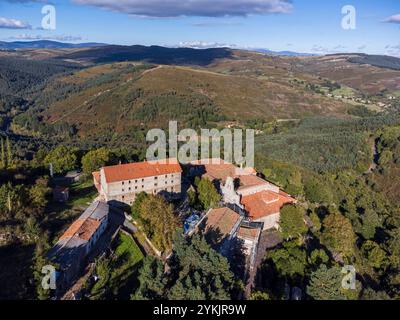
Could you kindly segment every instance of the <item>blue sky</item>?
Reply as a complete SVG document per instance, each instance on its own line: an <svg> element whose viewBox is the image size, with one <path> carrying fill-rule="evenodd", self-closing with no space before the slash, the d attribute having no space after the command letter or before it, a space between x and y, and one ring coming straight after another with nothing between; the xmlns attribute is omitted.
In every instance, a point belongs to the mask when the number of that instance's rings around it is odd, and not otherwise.
<svg viewBox="0 0 400 320"><path fill-rule="evenodd" d="M134 0L63 0L57 1L35 0L0 0L0 40L6 41L39 39L43 38L73 42L101 42L113 44L176 45L195 45L199 47L223 45L234 45L239 47L266 48L273 50L288 50L302 52L329 53L334 52L361 52L385 54L400 56L400 0L331 0L327 1L313 0ZM40 30L42 17L41 9L48 2L56 7L56 30ZM342 9L346 5L352 5L356 10L356 30L346 30L341 27Z"/></svg>

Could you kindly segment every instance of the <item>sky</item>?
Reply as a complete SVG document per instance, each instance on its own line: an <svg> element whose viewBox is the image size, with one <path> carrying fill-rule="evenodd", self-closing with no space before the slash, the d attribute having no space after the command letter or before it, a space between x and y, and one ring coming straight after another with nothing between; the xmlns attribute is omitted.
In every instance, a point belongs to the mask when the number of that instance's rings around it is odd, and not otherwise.
<svg viewBox="0 0 400 320"><path fill-rule="evenodd" d="M117 0L52 0L0 0L0 41L33 40L45 39L69 42L98 42L112 44L132 45L136 44L151 45L206 47L227 46L242 48L262 48L277 51L283 50L312 53L361 52L373 54L386 54L400 57L400 0L331 0L327 1L313 0ZM49 21L46 12L42 13L42 9L51 4L56 11ZM42 25L43 18L48 22L56 22Z"/></svg>

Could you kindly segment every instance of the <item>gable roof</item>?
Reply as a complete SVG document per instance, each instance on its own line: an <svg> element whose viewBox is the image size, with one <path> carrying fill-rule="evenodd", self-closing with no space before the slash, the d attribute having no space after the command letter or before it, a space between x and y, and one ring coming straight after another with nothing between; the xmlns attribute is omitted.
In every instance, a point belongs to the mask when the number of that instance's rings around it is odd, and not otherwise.
<svg viewBox="0 0 400 320"><path fill-rule="evenodd" d="M281 192L277 193L269 190L265 190L251 195L241 197L241 201L250 218L255 220L271 215L275 214L280 212L280 210L285 204L294 203L296 199L294 199L285 193Z"/></svg>
<svg viewBox="0 0 400 320"><path fill-rule="evenodd" d="M242 175L237 177L238 178L240 182L240 186L238 187L238 191L242 191L251 188L255 187L262 186L273 188L279 188L274 185L273 185L269 182L261 178L256 175Z"/></svg>
<svg viewBox="0 0 400 320"><path fill-rule="evenodd" d="M147 161L136 163L123 164L112 166L104 167L103 170L105 177L106 182L110 183L135 179L145 178L147 177L164 175L168 174L181 173L182 169L179 163L176 159L169 159L164 161Z"/></svg>
<svg viewBox="0 0 400 320"><path fill-rule="evenodd" d="M67 245L69 241L69 246L71 246L71 243L79 243L79 245L83 244L91 239L93 235L97 230L101 224L102 220L106 218L108 214L109 210L109 205L103 202L97 201L92 203L78 219L73 222L60 238L58 244Z"/></svg>
<svg viewBox="0 0 400 320"><path fill-rule="evenodd" d="M242 218L239 214L227 207L222 207L224 208L212 209L210 210L197 228L200 233L204 234L207 240L214 244L218 244L231 234L235 228L242 219Z"/></svg>
<svg viewBox="0 0 400 320"><path fill-rule="evenodd" d="M212 181L215 180L219 180L225 182L228 177L235 177L240 174L247 175L251 175L256 174L255 168L247 168L241 169L231 163L218 158L219 159L204 159L190 162L191 166L199 167L203 169L202 175Z"/></svg>

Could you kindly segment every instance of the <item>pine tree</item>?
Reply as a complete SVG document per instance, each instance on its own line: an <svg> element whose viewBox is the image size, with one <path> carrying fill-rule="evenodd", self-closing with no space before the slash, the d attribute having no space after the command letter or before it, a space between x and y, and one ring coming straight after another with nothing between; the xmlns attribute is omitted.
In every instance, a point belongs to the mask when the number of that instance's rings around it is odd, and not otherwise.
<svg viewBox="0 0 400 320"><path fill-rule="evenodd" d="M307 287L307 294L316 300L345 300L346 298L342 291L341 287L341 283L343 276L339 267L335 267L327 269L326 265L321 265L319 269L312 273L309 285Z"/></svg>
<svg viewBox="0 0 400 320"><path fill-rule="evenodd" d="M13 163L13 158L12 151L9 138L7 136L6 141L7 156L6 161L6 167L8 168L12 167Z"/></svg>
<svg viewBox="0 0 400 320"><path fill-rule="evenodd" d="M0 168L6 169L4 168L6 168L5 157L5 153L4 142L3 138L1 138L0 143L1 143L0 164Z"/></svg>

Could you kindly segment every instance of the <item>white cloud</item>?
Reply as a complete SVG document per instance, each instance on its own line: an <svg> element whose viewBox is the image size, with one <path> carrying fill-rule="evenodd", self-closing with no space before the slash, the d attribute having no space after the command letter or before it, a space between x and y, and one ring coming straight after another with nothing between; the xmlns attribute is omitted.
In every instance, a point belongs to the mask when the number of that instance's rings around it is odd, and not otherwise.
<svg viewBox="0 0 400 320"><path fill-rule="evenodd" d="M237 48L237 46L233 44L229 44L213 42L197 41L191 41L189 42L180 42L178 46L178 47L185 48L201 49L216 48Z"/></svg>
<svg viewBox="0 0 400 320"><path fill-rule="evenodd" d="M49 40L66 41L70 42L83 40L82 37L78 36L64 35L52 35L48 36L42 35L22 34L20 34L9 38L11 39L18 40Z"/></svg>
<svg viewBox="0 0 400 320"><path fill-rule="evenodd" d="M293 10L292 0L192 0L188 1L184 0L92 0L73 0L73 2L82 5L89 5L137 16L152 17L169 17L192 16L214 17L233 16L246 16L256 14L289 13Z"/></svg>
<svg viewBox="0 0 400 320"><path fill-rule="evenodd" d="M398 57L400 57L400 43L397 45L387 45L385 48L385 54L388 55Z"/></svg>
<svg viewBox="0 0 400 320"><path fill-rule="evenodd" d="M393 23L400 24L400 14L395 14L397 15L393 15L384 20L384 22L391 23Z"/></svg>
<svg viewBox="0 0 400 320"><path fill-rule="evenodd" d="M27 23L23 21L9 18L1 17L0 18L0 28L11 29L31 29L32 27Z"/></svg>

